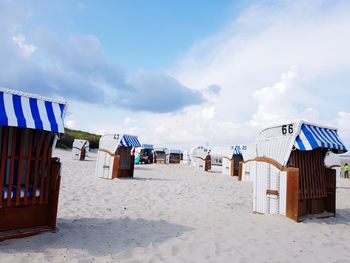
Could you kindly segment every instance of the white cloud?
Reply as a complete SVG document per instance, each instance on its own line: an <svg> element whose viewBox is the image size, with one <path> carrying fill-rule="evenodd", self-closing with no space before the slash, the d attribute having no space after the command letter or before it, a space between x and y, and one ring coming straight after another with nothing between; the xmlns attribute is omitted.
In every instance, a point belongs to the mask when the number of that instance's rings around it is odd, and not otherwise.
<svg viewBox="0 0 350 263"><path fill-rule="evenodd" d="M313 101L313 94L307 90L302 80L301 75L296 66L292 66L289 71L281 75L280 80L271 86L263 88L254 92L253 96L258 105L257 110L252 116L250 122L253 126L257 126L261 127L278 123L293 121L298 119L302 119L314 122L319 121L319 112L315 109L309 106Z"/></svg>
<svg viewBox="0 0 350 263"><path fill-rule="evenodd" d="M17 34L17 35L12 37L13 42L16 43L19 48L21 52L24 57L29 58L37 49L37 47L33 45L29 44L26 43L26 37L22 34Z"/></svg>
<svg viewBox="0 0 350 263"><path fill-rule="evenodd" d="M124 117L123 124L126 125L134 124L138 121L137 120L130 117L126 117L125 119Z"/></svg>
<svg viewBox="0 0 350 263"><path fill-rule="evenodd" d="M349 112L341 111L342 112L338 112L336 122L337 126L339 129L339 133L344 141L347 142L347 149L350 150L350 114Z"/></svg>
<svg viewBox="0 0 350 263"><path fill-rule="evenodd" d="M201 117L206 120L209 120L214 118L215 114L215 106L209 106L211 107L203 108L201 112Z"/></svg>
<svg viewBox="0 0 350 263"><path fill-rule="evenodd" d="M72 129L76 128L76 121L72 120L65 120L65 127L70 128L68 129Z"/></svg>
<svg viewBox="0 0 350 263"><path fill-rule="evenodd" d="M298 86L294 83L298 81L298 74L296 69L292 67L287 73L283 73L280 81L276 83L271 87L266 87L261 89L254 92L254 97L258 104L258 108L257 112L253 114L251 122L255 125L263 124L267 125L283 121L288 121L297 115L296 109L293 106L293 94L298 92Z"/></svg>

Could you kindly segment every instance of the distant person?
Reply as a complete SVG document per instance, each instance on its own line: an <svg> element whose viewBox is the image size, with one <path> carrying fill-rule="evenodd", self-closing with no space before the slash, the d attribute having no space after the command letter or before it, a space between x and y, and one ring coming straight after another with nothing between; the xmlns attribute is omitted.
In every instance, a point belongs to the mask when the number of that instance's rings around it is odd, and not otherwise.
<svg viewBox="0 0 350 263"><path fill-rule="evenodd" d="M346 162L343 168L344 170L344 176L345 178L349 178L349 166Z"/></svg>

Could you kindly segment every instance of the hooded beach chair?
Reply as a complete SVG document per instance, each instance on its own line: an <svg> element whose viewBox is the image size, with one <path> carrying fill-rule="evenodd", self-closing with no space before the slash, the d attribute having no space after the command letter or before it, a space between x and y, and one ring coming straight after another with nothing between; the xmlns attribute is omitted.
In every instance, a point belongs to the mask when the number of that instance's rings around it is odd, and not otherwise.
<svg viewBox="0 0 350 263"><path fill-rule="evenodd" d="M325 164L325 158L328 152L332 152L337 154L346 152L347 151L337 133L337 129L302 121L271 127L264 130L258 135L256 143L256 157L245 162L242 169L243 176L254 183L253 200L253 211L258 213L267 214L279 214L284 215L294 220L299 221L311 217L322 217L335 216L336 210L336 170L328 168Z"/></svg>
<svg viewBox="0 0 350 263"><path fill-rule="evenodd" d="M64 133L63 119L65 110L65 102L50 99L11 90L0 88L0 164L0 241L7 239L33 235L42 232L55 230L60 186L60 162L58 158L53 158L52 153L59 135Z"/></svg>
<svg viewBox="0 0 350 263"><path fill-rule="evenodd" d="M247 147L245 146L231 146L230 148L224 151L223 150L222 165L222 173L226 175L235 176L239 176L239 164L242 160L243 162L242 148L243 150Z"/></svg>
<svg viewBox="0 0 350 263"><path fill-rule="evenodd" d="M154 159L154 163L159 164L166 164L166 154L167 148L155 148L153 152L154 156L153 161Z"/></svg>
<svg viewBox="0 0 350 263"><path fill-rule="evenodd" d="M137 136L122 134L111 134L109 135L105 135L100 138L99 145L99 149L97 157L96 171L96 175L101 178L110 179L125 177L133 177L134 167L134 157L135 157L132 153L132 149L136 147L140 147L141 145L137 137Z"/></svg>
<svg viewBox="0 0 350 263"><path fill-rule="evenodd" d="M165 153L166 155L166 163L169 164L179 164L181 159L181 150L173 149L167 149Z"/></svg>
<svg viewBox="0 0 350 263"><path fill-rule="evenodd" d="M85 160L85 156L86 158L88 151L89 153L89 141L81 139L74 139L72 147L72 158L75 160L81 160L79 161Z"/></svg>

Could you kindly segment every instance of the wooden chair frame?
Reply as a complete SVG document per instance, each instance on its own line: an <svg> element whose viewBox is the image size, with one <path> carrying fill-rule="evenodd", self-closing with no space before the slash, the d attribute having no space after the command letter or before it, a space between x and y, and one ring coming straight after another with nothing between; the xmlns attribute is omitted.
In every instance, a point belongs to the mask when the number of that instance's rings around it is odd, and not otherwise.
<svg viewBox="0 0 350 263"><path fill-rule="evenodd" d="M236 177L240 178L240 173L241 175L240 168L241 170L240 165L242 159L243 161L243 159L242 155L238 155L234 154L231 158L225 156L225 157L222 158L225 159L229 161L230 162L231 170L230 176L238 176Z"/></svg>
<svg viewBox="0 0 350 263"><path fill-rule="evenodd" d="M166 162L166 156L165 152L158 151L154 151L154 159L153 157L154 163L159 164L165 164ZM161 157L159 157L159 152L161 155Z"/></svg>
<svg viewBox="0 0 350 263"><path fill-rule="evenodd" d="M135 156L130 153L132 147L118 147L115 153L113 153L105 149L99 149L99 151L105 152L113 158L113 164L112 179L126 177L133 177L134 173L134 162ZM130 154L130 160L125 160L129 163L126 163L123 159L127 156L125 155ZM129 166L127 167L123 167L123 163L127 165Z"/></svg>
<svg viewBox="0 0 350 263"><path fill-rule="evenodd" d="M56 228L56 224L60 182L60 164L59 159L51 157L53 144L56 136L53 132L13 127L7 127L1 126L1 133L0 168L0 241L8 239L34 235L46 231L54 231Z"/></svg>
<svg viewBox="0 0 350 263"><path fill-rule="evenodd" d="M176 153L169 153L169 163L172 164L179 164L181 159L180 156L180 154Z"/></svg>
<svg viewBox="0 0 350 263"><path fill-rule="evenodd" d="M199 156L194 157L199 160L203 161L203 170L207 172L210 170L211 170L211 166L212 166L211 162L211 158L210 155L206 155L206 156L207 157L203 158Z"/></svg>
<svg viewBox="0 0 350 263"><path fill-rule="evenodd" d="M239 171L239 180L242 179L243 164L253 161L267 163L277 168L278 170L287 172L287 180L286 203L286 216L289 218L298 222L310 217L327 217L336 215L336 191L335 170L325 167L324 171L324 175L326 179L323 187L327 194L326 197L320 198L312 198L307 202L318 208L313 210L312 209L306 210L305 207L305 197L302 196L302 189L303 185L300 178L300 172L299 168L283 166L275 160L265 157L257 157L250 160L240 162ZM308 185L315 187L309 179ZM266 194L280 194L269 192L268 189ZM322 207L325 213L318 211ZM303 180L307 180L305 175Z"/></svg>

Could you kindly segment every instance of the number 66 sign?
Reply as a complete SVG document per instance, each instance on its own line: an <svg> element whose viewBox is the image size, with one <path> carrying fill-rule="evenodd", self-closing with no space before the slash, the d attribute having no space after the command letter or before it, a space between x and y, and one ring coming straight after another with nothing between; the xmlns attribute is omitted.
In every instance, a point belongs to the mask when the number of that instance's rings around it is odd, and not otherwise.
<svg viewBox="0 0 350 263"><path fill-rule="evenodd" d="M282 134L284 135L288 135L289 133L289 135L293 134L294 129L294 125L292 124L288 124L290 125L283 125L282 128Z"/></svg>

